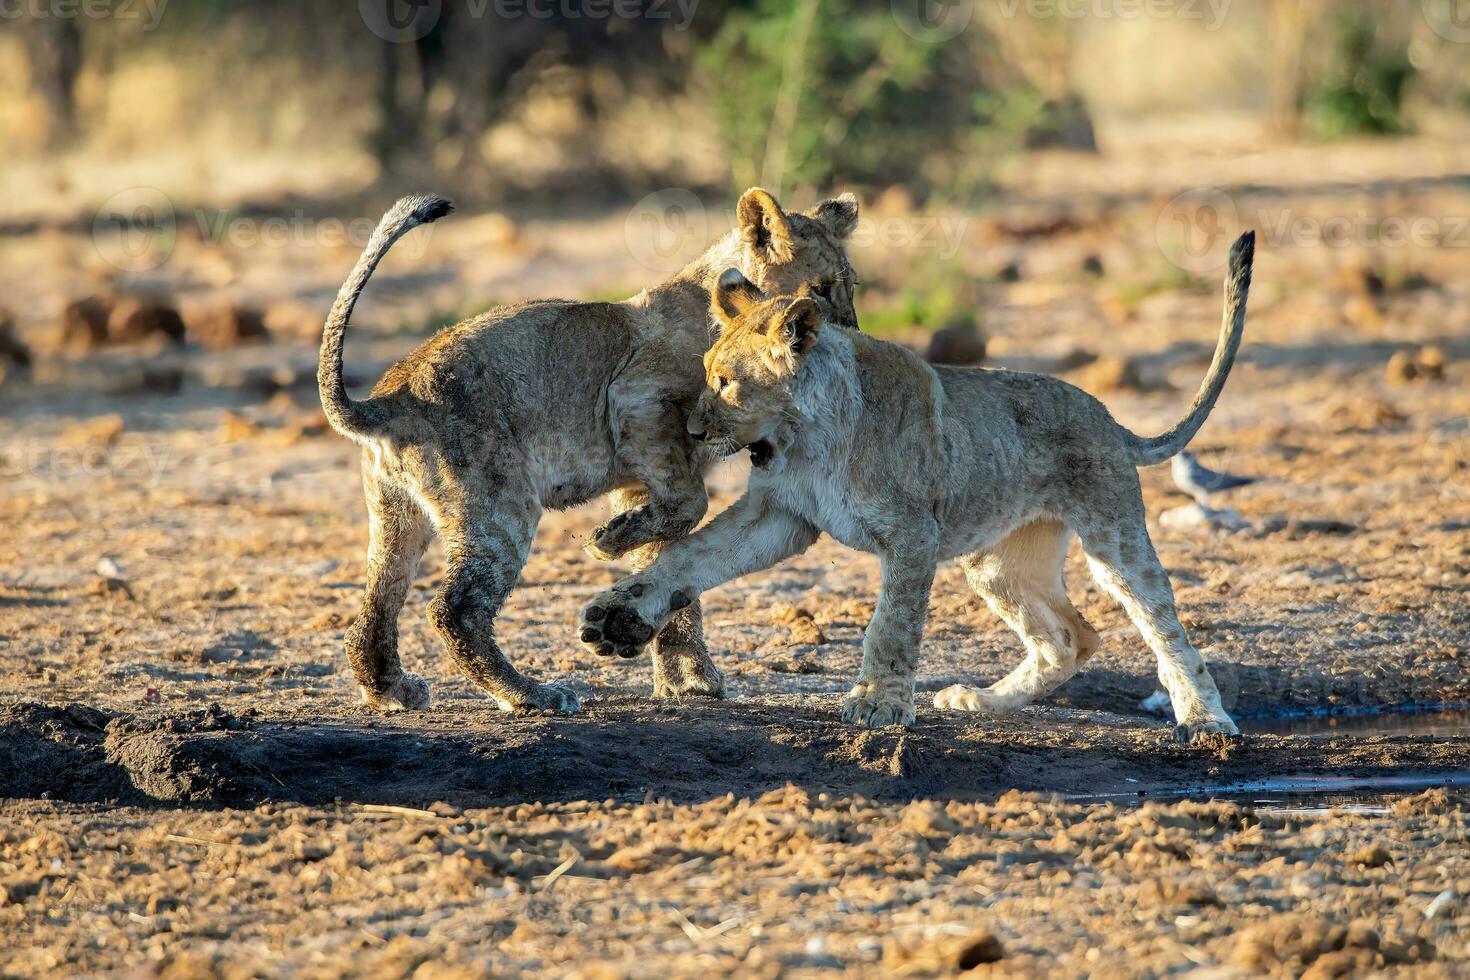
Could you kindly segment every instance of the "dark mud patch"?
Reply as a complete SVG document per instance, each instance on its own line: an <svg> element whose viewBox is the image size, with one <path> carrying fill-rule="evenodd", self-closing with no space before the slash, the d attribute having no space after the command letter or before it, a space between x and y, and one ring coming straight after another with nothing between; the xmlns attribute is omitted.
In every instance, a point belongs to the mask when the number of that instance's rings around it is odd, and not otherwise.
<svg viewBox="0 0 1470 980"><path fill-rule="evenodd" d="M54 799L76 802L140 802L127 771L106 759L105 742L112 716L85 705L53 705L22 703L0 706L0 797Z"/></svg>
<svg viewBox="0 0 1470 980"><path fill-rule="evenodd" d="M868 732L840 723L832 706L784 696L695 705L656 705L640 697L616 696L593 702L585 714L571 718L511 717L477 705L450 705L425 715L382 720L371 716L240 718L221 711L108 719L89 708L21 705L6 709L8 743L4 763L8 778L2 796L92 801L115 799L241 806L272 800L316 805L356 802L422 806L435 800L462 806L607 799L699 802L725 795L756 796L790 783L812 792L886 800L925 798L992 800L1012 789L1072 796L1224 795L1213 788L1282 776L1385 777L1467 770L1470 742L1408 735L1370 738L1254 736L1225 749L1176 746L1169 729L1061 709L1042 709L1002 722L922 713L917 729Z"/></svg>

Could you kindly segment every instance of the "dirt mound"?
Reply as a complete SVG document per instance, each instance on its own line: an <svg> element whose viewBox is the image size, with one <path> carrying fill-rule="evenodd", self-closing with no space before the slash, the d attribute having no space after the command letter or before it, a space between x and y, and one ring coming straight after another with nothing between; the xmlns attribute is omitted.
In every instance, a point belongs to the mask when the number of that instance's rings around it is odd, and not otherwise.
<svg viewBox="0 0 1470 980"><path fill-rule="evenodd" d="M107 727L111 720L107 714L85 705L56 706L24 702L0 707L0 797L60 799L75 802L137 802L137 798L126 771L108 760L104 747Z"/></svg>

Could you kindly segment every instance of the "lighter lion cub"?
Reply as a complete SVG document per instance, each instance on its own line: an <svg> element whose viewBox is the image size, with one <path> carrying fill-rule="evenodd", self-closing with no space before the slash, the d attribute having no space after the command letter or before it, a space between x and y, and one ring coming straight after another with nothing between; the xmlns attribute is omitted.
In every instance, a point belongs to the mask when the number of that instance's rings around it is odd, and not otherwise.
<svg viewBox="0 0 1470 980"><path fill-rule="evenodd" d="M958 557L972 586L1020 636L1028 652L1024 664L987 689L956 684L937 693L936 708L1007 714L1058 687L1096 650L1099 638L1065 595L1062 571L1071 533L1077 533L1098 584L1121 603L1157 657L1159 676L1172 701L1181 742L1212 734L1237 734L1208 670L1178 621L1170 584L1150 542L1136 468L1165 461L1180 451L1200 429L1223 388L1241 342L1254 245L1249 232L1231 250L1221 335L1210 369L1186 417L1164 435L1144 439L1121 426L1095 397L1053 378L1012 372L931 367L902 347L825 326L822 308L811 296L767 298L735 269L722 275L712 303L724 331L704 358L707 384L688 423L690 433L726 455L748 447L754 467L746 494L699 533L673 543L653 565L596 597L584 611L581 639L601 651L629 655L651 639L670 617L712 587L801 553L822 533L882 559L881 595L865 635L860 677L842 706L843 719L872 727L914 723L914 675L936 563Z"/></svg>

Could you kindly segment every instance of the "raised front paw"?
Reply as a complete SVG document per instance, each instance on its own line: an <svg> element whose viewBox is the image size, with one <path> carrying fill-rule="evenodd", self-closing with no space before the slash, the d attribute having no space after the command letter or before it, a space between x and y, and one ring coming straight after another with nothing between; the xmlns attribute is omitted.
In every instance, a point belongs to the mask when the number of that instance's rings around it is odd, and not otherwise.
<svg viewBox="0 0 1470 980"><path fill-rule="evenodd" d="M624 658L634 658L657 632L657 627L646 620L636 607L638 601L644 594L644 586L636 584L625 588L616 587L599 594L583 611L578 634L582 643L601 656L617 655Z"/></svg>
<svg viewBox="0 0 1470 980"><path fill-rule="evenodd" d="M584 546L584 551L591 556L600 560L609 561L620 558L632 550L649 542L640 529L647 510L641 507L615 516L607 523L597 528Z"/></svg>
<svg viewBox="0 0 1470 980"><path fill-rule="evenodd" d="M844 701L842 707L842 720L872 729L893 726L912 727L916 717L912 697L906 697L894 692L876 692L868 684L858 684Z"/></svg>

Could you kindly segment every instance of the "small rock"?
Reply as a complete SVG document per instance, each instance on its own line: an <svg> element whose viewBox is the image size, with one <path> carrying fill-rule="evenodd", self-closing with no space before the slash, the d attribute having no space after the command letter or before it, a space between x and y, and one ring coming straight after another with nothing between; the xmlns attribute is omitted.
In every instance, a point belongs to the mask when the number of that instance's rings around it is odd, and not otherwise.
<svg viewBox="0 0 1470 980"><path fill-rule="evenodd" d="M268 336L263 315L259 310L231 305L212 309L191 320L188 327L190 338L207 348L224 350L233 349L245 344L264 341Z"/></svg>
<svg viewBox="0 0 1470 980"><path fill-rule="evenodd" d="M808 609L789 603L777 603L771 607L770 622L774 625L789 625L799 620L810 620L814 618L812 613Z"/></svg>
<svg viewBox="0 0 1470 980"><path fill-rule="evenodd" d="M107 388L111 395L176 395L182 390L186 379L185 371L181 367L174 365L148 365L122 372Z"/></svg>
<svg viewBox="0 0 1470 980"><path fill-rule="evenodd" d="M1408 350L1401 350L1394 353L1391 357L1386 368L1387 378L1390 383L1403 384L1416 380L1418 376L1418 368L1414 357Z"/></svg>
<svg viewBox="0 0 1470 980"><path fill-rule="evenodd" d="M75 354L89 353L103 346L107 342L109 320L112 310L112 300L102 296L89 296L69 303L63 308L60 327L60 335L55 346L60 350Z"/></svg>
<svg viewBox="0 0 1470 980"><path fill-rule="evenodd" d="M1369 332L1377 332L1384 326L1384 318L1377 305L1372 299L1364 295L1350 297L1343 306L1342 314L1347 323L1354 328Z"/></svg>
<svg viewBox="0 0 1470 980"><path fill-rule="evenodd" d="M111 414L94 418L71 426L62 432L58 439L58 444L67 447L102 446L113 446L120 440L125 430L125 424L121 415Z"/></svg>
<svg viewBox="0 0 1470 980"><path fill-rule="evenodd" d="M0 369L3 369L6 362L19 369L28 369L31 365L31 355L29 349L15 336L13 315L7 310L0 308Z"/></svg>
<svg viewBox="0 0 1470 980"><path fill-rule="evenodd" d="M1128 390L1139 390L1144 387L1137 364L1133 359L1114 355L1102 355L1081 370L1078 377L1079 386L1094 394Z"/></svg>
<svg viewBox="0 0 1470 980"><path fill-rule="evenodd" d="M1365 264L1346 265L1339 269L1333 278L1332 285L1337 290L1345 293L1376 297L1383 296L1386 287L1385 282L1381 275Z"/></svg>
<svg viewBox="0 0 1470 980"><path fill-rule="evenodd" d="M1099 278L1103 277L1105 273L1104 267L1100 257L1095 254L1089 254L1082 259L1081 268L1087 274Z"/></svg>
<svg viewBox="0 0 1470 980"><path fill-rule="evenodd" d="M791 642L798 645L820 645L826 642L826 637L809 610L789 604L782 603L775 606L772 611L771 621L774 625L785 626L789 629Z"/></svg>
<svg viewBox="0 0 1470 980"><path fill-rule="evenodd" d="M1420 349L1416 358L1416 366L1418 377L1423 380L1434 381L1443 381L1446 361L1445 353L1441 347L1430 345Z"/></svg>
<svg viewBox="0 0 1470 980"><path fill-rule="evenodd" d="M799 645L821 645L827 642L827 638L821 628L813 619L808 618L795 621L788 626L792 643Z"/></svg>
<svg viewBox="0 0 1470 980"><path fill-rule="evenodd" d="M1097 354L1087 349L1079 347L1074 347L1059 357L1051 369L1051 373L1067 373L1087 366L1095 362L1098 358Z"/></svg>
<svg viewBox="0 0 1470 980"><path fill-rule="evenodd" d="M264 430L260 425L232 412L226 412L223 417L220 429L220 437L223 442L228 443L246 441L259 437Z"/></svg>
<svg viewBox="0 0 1470 980"><path fill-rule="evenodd" d="M129 344L162 338L173 344L182 344L185 338L185 324L177 309L162 301L139 297L128 297L119 301L112 311L108 320L107 341L113 344Z"/></svg>
<svg viewBox="0 0 1470 980"><path fill-rule="evenodd" d="M1383 846L1374 844L1360 849L1348 857L1348 863L1368 868L1376 868L1381 867L1392 862L1392 855Z"/></svg>
<svg viewBox="0 0 1470 980"><path fill-rule="evenodd" d="M264 328L270 335L318 343L326 315L326 309L316 309L298 301L288 300L272 304L265 309L263 316Z"/></svg>
<svg viewBox="0 0 1470 980"><path fill-rule="evenodd" d="M936 331L931 337L925 356L930 363L961 366L977 364L985 359L987 352L986 340L971 320L958 320Z"/></svg>

